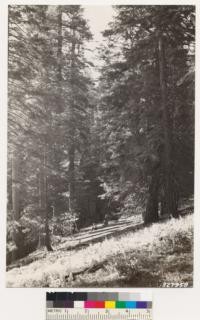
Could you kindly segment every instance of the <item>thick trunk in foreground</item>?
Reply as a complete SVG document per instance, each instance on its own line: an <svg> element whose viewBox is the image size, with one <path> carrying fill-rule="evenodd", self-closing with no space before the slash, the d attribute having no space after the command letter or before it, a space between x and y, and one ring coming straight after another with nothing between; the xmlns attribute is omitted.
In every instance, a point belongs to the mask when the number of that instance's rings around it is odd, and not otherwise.
<svg viewBox="0 0 200 320"><path fill-rule="evenodd" d="M174 175L172 168L172 131L170 119L169 110L167 103L166 89L165 68L165 59L164 42L163 37L160 33L158 41L159 59L159 70L160 82L161 100L163 116L164 143L164 155L163 159L164 175L164 193L166 209L167 213L172 215L174 217L178 217L177 204L177 191L175 187Z"/></svg>

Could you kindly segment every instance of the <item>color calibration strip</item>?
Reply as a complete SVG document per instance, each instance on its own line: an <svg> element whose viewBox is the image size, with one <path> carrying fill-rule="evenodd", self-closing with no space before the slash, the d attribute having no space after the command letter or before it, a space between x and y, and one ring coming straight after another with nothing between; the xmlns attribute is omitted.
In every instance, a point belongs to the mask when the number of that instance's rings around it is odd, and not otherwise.
<svg viewBox="0 0 200 320"><path fill-rule="evenodd" d="M150 294L136 293L126 293L122 292L118 293L100 292L76 292L72 293L68 292L54 292L52 293L47 293L46 298L46 320L152 320L152 297Z"/></svg>
<svg viewBox="0 0 200 320"><path fill-rule="evenodd" d="M52 293L47 293L46 300L46 308L74 308L97 309L148 309L152 308L152 300L143 300L142 294L134 293L112 293L104 292L106 293L88 292L89 293L79 292L70 293L68 292L56 292Z"/></svg>

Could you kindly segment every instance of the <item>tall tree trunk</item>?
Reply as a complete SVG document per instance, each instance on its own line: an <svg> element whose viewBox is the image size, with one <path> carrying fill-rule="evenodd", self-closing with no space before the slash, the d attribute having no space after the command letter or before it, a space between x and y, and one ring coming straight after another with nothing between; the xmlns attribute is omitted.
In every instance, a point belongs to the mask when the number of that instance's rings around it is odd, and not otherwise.
<svg viewBox="0 0 200 320"><path fill-rule="evenodd" d="M17 249L17 251L13 251L12 257L12 261L16 260L17 257L22 255L23 245L23 241L21 231L17 224L19 222L20 216L20 172L19 168L20 164L19 161L19 157L17 153L17 151L15 151L14 153L13 151L12 162L12 201L13 221L14 222L13 235L12 233L13 240L16 245Z"/></svg>
<svg viewBox="0 0 200 320"><path fill-rule="evenodd" d="M58 6L58 17L57 15L58 30L57 49L57 72L58 90L59 95L58 102L58 112L62 112L63 108L62 99L62 48L63 44L62 29L62 10L61 6Z"/></svg>
<svg viewBox="0 0 200 320"><path fill-rule="evenodd" d="M164 181L165 199L166 209L168 214L172 214L173 218L178 216L177 207L177 194L174 181L174 177L172 165L172 127L171 129L169 110L167 103L166 89L165 68L165 54L163 37L160 33L158 40L159 62L160 89L161 91L161 100L163 116L164 141L164 155L163 159L164 165Z"/></svg>
<svg viewBox="0 0 200 320"><path fill-rule="evenodd" d="M58 36L57 53L58 70L58 74L57 76L60 81L62 80L62 10L60 6L59 5L58 11L58 15L57 20L58 18Z"/></svg>
<svg viewBox="0 0 200 320"><path fill-rule="evenodd" d="M71 99L69 109L69 126L70 124L69 133L69 210L73 215L76 211L76 207L75 190L75 140L74 142L75 136L74 109L75 107L74 102L76 93L75 90L74 86L75 58L75 31L73 28L72 32L72 36L71 57Z"/></svg>
<svg viewBox="0 0 200 320"><path fill-rule="evenodd" d="M75 213L76 206L75 191L75 164L74 166L75 158L75 150L73 141L72 140L71 145L69 151L69 210L72 214Z"/></svg>
<svg viewBox="0 0 200 320"><path fill-rule="evenodd" d="M51 240L49 226L49 218L47 204L47 174L46 169L47 165L47 161L46 156L47 158L46 151L46 143L45 143L43 152L43 156L41 169L40 176L40 203L42 215L42 219L44 224L45 224L45 232L44 245L45 245L48 251L53 251L51 244ZM39 239L39 244L40 246L44 244L41 242L41 239Z"/></svg>
<svg viewBox="0 0 200 320"><path fill-rule="evenodd" d="M42 175L43 169L42 171L42 166L41 164L38 174L37 178L38 176L38 208L39 206L42 222L42 226L44 222L44 217L42 209L42 189L43 191L42 182L43 180ZM39 249L42 245L42 238L41 229L39 229L38 243L38 247Z"/></svg>
<svg viewBox="0 0 200 320"><path fill-rule="evenodd" d="M51 244L51 240L49 226L49 215L47 205L47 195L48 189L47 172L47 154L46 150L47 146L45 141L44 152L44 204L45 222L45 245L48 251L53 251Z"/></svg>
<svg viewBox="0 0 200 320"><path fill-rule="evenodd" d="M19 163L19 159L16 151L13 153L12 162L12 206L14 217L13 217L15 221L18 221L20 218L20 184Z"/></svg>

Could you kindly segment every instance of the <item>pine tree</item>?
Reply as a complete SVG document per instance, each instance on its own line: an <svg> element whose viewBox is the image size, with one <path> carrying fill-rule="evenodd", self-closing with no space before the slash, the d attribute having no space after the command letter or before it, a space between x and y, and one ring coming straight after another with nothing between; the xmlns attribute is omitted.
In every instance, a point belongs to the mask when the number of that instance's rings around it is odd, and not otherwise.
<svg viewBox="0 0 200 320"><path fill-rule="evenodd" d="M81 144L85 142L85 138L87 134L87 122L89 102L89 95L88 95L90 80L86 75L86 69L88 64L84 54L84 42L92 38L85 20L82 16L83 12L82 8L79 6L62 6L62 24L64 27L64 34L62 42L63 44L63 49L66 52L67 64L63 58L62 73L62 78L67 89L65 95L65 99L63 107L63 124L65 127L65 133L69 164L68 165L68 176L69 206L69 210L72 215L76 213L77 209L75 183L76 185L76 152L81 149Z"/></svg>
<svg viewBox="0 0 200 320"><path fill-rule="evenodd" d="M105 111L107 115L107 136L110 141L111 152L108 156L110 166L106 160L110 172L109 176L122 181L122 188L117 182L117 189L112 185L112 192L121 193L128 181L127 193L133 193L138 181L140 190L146 188L147 203L144 218L146 223L158 220L158 203L162 203L162 211L177 217L178 191L178 169L175 175L176 160L174 139L176 128L171 127L172 117L174 113L173 109L179 102L174 100L177 91L176 82L181 73L187 69L188 50L194 39L194 29L193 20L194 8L190 6L116 6L116 16L114 21L104 33L109 42L106 53L110 56L105 59L105 73L103 79L106 84L104 97ZM132 152L131 156L132 162L132 168L127 168L127 155L131 153L134 144L134 151L138 149L138 153ZM129 179L133 173L132 181L126 178L126 169ZM123 141L125 132L128 140ZM174 65L173 82L171 74ZM120 44L116 47L116 38ZM176 62L179 54L179 66ZM167 64L169 59L172 64ZM122 161L126 156L126 161ZM109 107L109 111L105 110Z"/></svg>

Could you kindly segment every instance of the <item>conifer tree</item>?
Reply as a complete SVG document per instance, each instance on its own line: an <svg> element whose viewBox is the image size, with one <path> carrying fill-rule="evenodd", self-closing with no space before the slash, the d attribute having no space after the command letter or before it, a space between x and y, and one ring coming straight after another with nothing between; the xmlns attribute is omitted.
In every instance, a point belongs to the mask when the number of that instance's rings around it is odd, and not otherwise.
<svg viewBox="0 0 200 320"><path fill-rule="evenodd" d="M194 7L188 6L116 6L116 16L109 29L104 33L108 40L105 62L105 71L102 78L104 85L104 97L102 101L107 125L105 140L110 143L110 147L106 166L110 172L109 176L112 184L112 193L121 194L122 198L129 194L137 193L137 182L139 182L139 190L145 190L147 202L144 218L146 223L156 221L158 217L159 201L163 207L161 211L177 217L179 170L175 170L177 162L175 148L176 127L171 126L173 116L178 104L183 103L182 98L175 99L177 90L176 82L181 74L186 72L188 65L189 49L194 40ZM121 186L118 182L113 187L113 177L117 181L122 181ZM179 65L176 63L179 54ZM173 68L173 81L172 82L172 66Z"/></svg>

